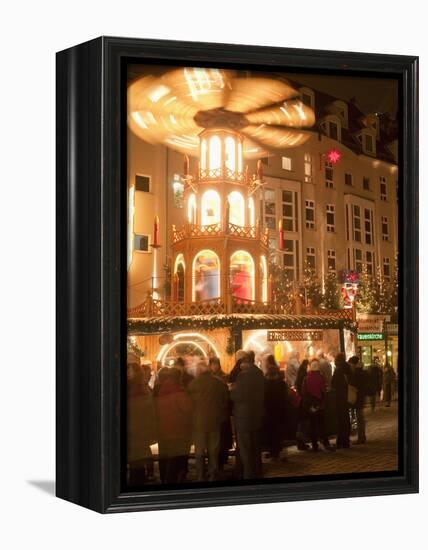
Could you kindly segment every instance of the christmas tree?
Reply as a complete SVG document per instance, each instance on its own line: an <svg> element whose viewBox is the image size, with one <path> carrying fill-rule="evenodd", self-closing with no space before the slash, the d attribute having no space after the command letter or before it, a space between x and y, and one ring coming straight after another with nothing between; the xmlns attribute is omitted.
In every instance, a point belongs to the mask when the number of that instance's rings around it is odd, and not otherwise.
<svg viewBox="0 0 428 550"><path fill-rule="evenodd" d="M284 305L287 312L292 312L294 309L294 301L293 282L290 277L286 268L274 262L270 262L269 267L269 271L272 276L272 301Z"/></svg>
<svg viewBox="0 0 428 550"><path fill-rule="evenodd" d="M323 299L321 283L314 268L306 262L303 271L303 275L301 284L299 290L301 299L306 306L312 307L316 308L319 307Z"/></svg>
<svg viewBox="0 0 428 550"><path fill-rule="evenodd" d="M324 281L324 293L322 301L322 305L324 309L331 309L333 310L341 308L340 297L337 279L336 271L332 270L329 270L326 275Z"/></svg>
<svg viewBox="0 0 428 550"><path fill-rule="evenodd" d="M356 303L357 311L361 313L374 313L378 307L376 304L377 300L376 291L376 287L373 280L373 277L368 273L366 264L363 265L359 278L358 290L356 299Z"/></svg>

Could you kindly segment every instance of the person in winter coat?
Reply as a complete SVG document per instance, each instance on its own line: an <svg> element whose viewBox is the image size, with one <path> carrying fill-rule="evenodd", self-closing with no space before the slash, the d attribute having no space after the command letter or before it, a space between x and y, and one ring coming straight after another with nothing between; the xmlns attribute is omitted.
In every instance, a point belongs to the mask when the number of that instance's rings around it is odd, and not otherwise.
<svg viewBox="0 0 428 550"><path fill-rule="evenodd" d="M295 385L299 364L298 356L297 352L291 352L286 366L285 375L286 381L290 388Z"/></svg>
<svg viewBox="0 0 428 550"><path fill-rule="evenodd" d="M138 486L150 481L153 476L153 459L150 447L157 440L155 412L152 392L148 385L151 373L150 369L142 369L139 364L139 358L128 353L127 396L127 459L130 485Z"/></svg>
<svg viewBox="0 0 428 550"><path fill-rule="evenodd" d="M205 361L199 361L197 368L198 376L188 385L188 391L193 403L193 440L195 448L195 453L197 476L197 481L203 481L205 473L205 454L207 451L209 482L217 479L219 467L219 455L221 439L221 426L228 416L228 392L226 384L212 374L211 369Z"/></svg>
<svg viewBox="0 0 428 550"><path fill-rule="evenodd" d="M307 375L309 364L309 359L304 359L300 365L297 373L295 385L296 390L300 398L300 402L298 407L297 418L296 438L297 440L297 449L303 451L308 450L309 448L305 441L309 430L309 421L308 412L303 405L302 390L303 383Z"/></svg>
<svg viewBox="0 0 428 550"><path fill-rule="evenodd" d="M187 370L185 362L183 358L182 357L178 357L174 362L174 367L178 369L180 372L180 382L183 387L183 388L187 389L188 386L193 379L194 378Z"/></svg>
<svg viewBox="0 0 428 550"><path fill-rule="evenodd" d="M233 413L235 421L235 427L237 435L237 442L243 469L243 476L246 480L261 477L262 473L261 464L261 452L260 435L264 413L264 398L265 380L262 371L252 363L247 355L244 355L241 360L241 370L231 391L231 397L233 404Z"/></svg>
<svg viewBox="0 0 428 550"><path fill-rule="evenodd" d="M376 401L380 399L380 394L382 389L383 381L383 374L381 368L375 358L375 362L369 366L368 372L370 381L370 393L369 397L370 405L373 412L376 406Z"/></svg>
<svg viewBox="0 0 428 550"><path fill-rule="evenodd" d="M192 402L187 392L181 384L181 371L175 368L171 368L162 374L157 396L155 401L158 425L159 466L162 483L175 483L184 481L186 476L188 455L190 450L192 427Z"/></svg>
<svg viewBox="0 0 428 550"><path fill-rule="evenodd" d="M337 427L337 432L336 447L346 449L350 447L349 439L351 426L350 425L350 421L348 399L348 385L351 374L351 370L348 364L344 353L338 353L335 359L335 368L332 380L332 388L335 392L335 403Z"/></svg>
<svg viewBox="0 0 428 550"><path fill-rule="evenodd" d="M287 415L288 388L281 376L280 370L277 365L270 365L265 376L265 412L263 434L271 459L278 460L282 447L282 442L285 434Z"/></svg>
<svg viewBox="0 0 428 550"><path fill-rule="evenodd" d="M242 360L245 356L248 360L248 356L244 350L238 350L236 353L236 362L230 373L229 372L228 382L232 384L235 383L237 378L241 371L241 366Z"/></svg>
<svg viewBox="0 0 428 550"><path fill-rule="evenodd" d="M219 471L222 471L229 458L229 451L233 445L233 440L231 422L232 403L230 402L229 391L227 391L227 398L228 402L227 407L227 415L220 428L220 438L219 461L218 468L219 466ZM209 360L209 365L213 375L224 383L227 389L228 375L222 370L220 361L218 357L211 357Z"/></svg>
<svg viewBox="0 0 428 550"><path fill-rule="evenodd" d="M390 407L392 397L393 389L395 382L396 377L393 368L387 363L384 368L383 375L383 400L386 407Z"/></svg>
<svg viewBox="0 0 428 550"><path fill-rule="evenodd" d="M362 444L366 443L366 431L365 433L366 423L364 413L365 402L369 384L369 374L363 369L363 365L357 356L353 356L348 361L353 367L352 385L357 389L357 399L354 406L356 411L357 426L358 438L356 444Z"/></svg>
<svg viewBox="0 0 428 550"><path fill-rule="evenodd" d="M333 450L325 433L324 427L325 423L324 418L326 387L325 381L320 371L320 366L318 360L314 359L309 364L307 375L304 380L302 386L302 395L303 405L308 413L312 446L312 451L318 451L318 441L320 440L326 450Z"/></svg>
<svg viewBox="0 0 428 550"><path fill-rule="evenodd" d="M331 388L332 371L332 367L330 363L327 359L322 351L317 352L317 359L319 363L320 367L320 371L323 376L326 383L326 388L327 392L329 392Z"/></svg>

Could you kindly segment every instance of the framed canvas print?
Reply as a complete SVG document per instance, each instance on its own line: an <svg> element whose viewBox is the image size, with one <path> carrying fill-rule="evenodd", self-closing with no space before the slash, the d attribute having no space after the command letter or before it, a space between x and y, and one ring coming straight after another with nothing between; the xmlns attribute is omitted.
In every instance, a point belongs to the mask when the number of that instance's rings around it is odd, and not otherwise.
<svg viewBox="0 0 428 550"><path fill-rule="evenodd" d="M418 195L417 57L116 38L100 38L57 53L57 496L100 512L109 512L407 493L418 491L417 199Z"/></svg>

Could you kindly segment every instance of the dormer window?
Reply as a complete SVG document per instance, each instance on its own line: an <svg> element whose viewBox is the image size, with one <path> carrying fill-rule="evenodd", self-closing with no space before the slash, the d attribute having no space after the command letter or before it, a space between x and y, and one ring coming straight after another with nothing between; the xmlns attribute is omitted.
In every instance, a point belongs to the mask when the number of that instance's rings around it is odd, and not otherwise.
<svg viewBox="0 0 428 550"><path fill-rule="evenodd" d="M342 127L347 128L348 128L348 106L345 102L340 100L335 100L337 101L334 101L331 107L330 111L337 116L340 120Z"/></svg>
<svg viewBox="0 0 428 550"><path fill-rule="evenodd" d="M322 129L323 129L327 136L336 141L341 141L341 123L339 117L333 115L329 115L323 119L320 124Z"/></svg>
<svg viewBox="0 0 428 550"><path fill-rule="evenodd" d="M361 143L363 152L371 156L376 156L376 135L374 131L370 130L362 130L357 136L358 141Z"/></svg>
<svg viewBox="0 0 428 550"><path fill-rule="evenodd" d="M301 88L300 89L301 99L304 104L314 110L315 108L315 99L314 92L309 88L303 87Z"/></svg>
<svg viewBox="0 0 428 550"><path fill-rule="evenodd" d="M379 120L378 115L374 113L372 114L367 115L366 120L366 125L369 129L374 131L377 138L379 138L379 129L380 131L379 124Z"/></svg>

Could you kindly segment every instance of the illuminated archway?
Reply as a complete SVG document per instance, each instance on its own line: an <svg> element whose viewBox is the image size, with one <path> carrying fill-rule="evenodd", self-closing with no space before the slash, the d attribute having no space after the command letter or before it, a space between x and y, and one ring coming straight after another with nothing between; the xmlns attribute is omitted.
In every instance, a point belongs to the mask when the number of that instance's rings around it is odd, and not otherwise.
<svg viewBox="0 0 428 550"><path fill-rule="evenodd" d="M252 227L256 226L255 225L255 206L253 197L251 197L248 199L249 219L249 225Z"/></svg>
<svg viewBox="0 0 428 550"><path fill-rule="evenodd" d="M201 221L202 225L208 225L220 223L221 213L221 201L220 196L218 192L214 190L208 190L203 194L201 202Z"/></svg>
<svg viewBox="0 0 428 550"><path fill-rule="evenodd" d="M201 159L200 157L201 163L201 169L204 170L206 169L207 163L207 141L204 137L201 142Z"/></svg>
<svg viewBox="0 0 428 550"><path fill-rule="evenodd" d="M189 223L194 224L196 224L196 199L195 194L192 193L189 197L188 202L188 207L187 211L188 215L188 219Z"/></svg>
<svg viewBox="0 0 428 550"><path fill-rule="evenodd" d="M193 261L192 272L192 300L195 302L220 298L220 261L216 253L210 250L201 250L195 257Z"/></svg>
<svg viewBox="0 0 428 550"><path fill-rule="evenodd" d="M261 279L262 301L267 303L268 299L268 284L267 267L267 263L266 258L263 254L260 258L260 275Z"/></svg>
<svg viewBox="0 0 428 550"><path fill-rule="evenodd" d="M234 137L228 136L225 140L225 161L226 167L234 173L237 169L236 164L236 143Z"/></svg>
<svg viewBox="0 0 428 550"><path fill-rule="evenodd" d="M210 138L209 153L209 170L216 170L221 168L221 142L220 137L215 135Z"/></svg>
<svg viewBox="0 0 428 550"><path fill-rule="evenodd" d="M230 208L229 211L229 219L230 223L240 226L245 226L245 202L243 197L241 193L237 191L234 191L229 194L228 199Z"/></svg>
<svg viewBox="0 0 428 550"><path fill-rule="evenodd" d="M179 254L175 261L174 269L174 273L177 277L173 284L177 286L173 290L173 296L176 301L182 302L184 301L185 283L185 264L183 254Z"/></svg>
<svg viewBox="0 0 428 550"><path fill-rule="evenodd" d="M174 335L171 343L163 345L155 359L163 364L168 362L168 356L173 349L182 344L192 345L201 352L202 356L206 358L209 356L215 356L219 357L219 353L214 343L205 335L195 332L188 332L184 333L179 333Z"/></svg>
<svg viewBox="0 0 428 550"><path fill-rule="evenodd" d="M232 254L230 261L230 285L232 296L239 300L255 300L255 270L254 261L251 255L247 251L240 250Z"/></svg>

